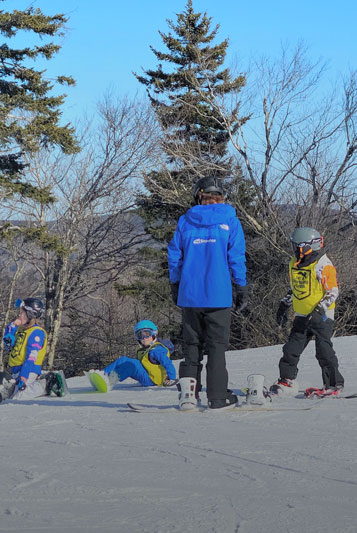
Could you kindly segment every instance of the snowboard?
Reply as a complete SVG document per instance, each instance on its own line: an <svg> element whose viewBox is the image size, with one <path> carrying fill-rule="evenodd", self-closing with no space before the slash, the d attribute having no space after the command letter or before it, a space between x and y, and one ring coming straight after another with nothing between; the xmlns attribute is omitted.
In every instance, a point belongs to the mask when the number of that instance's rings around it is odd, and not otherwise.
<svg viewBox="0 0 357 533"><path fill-rule="evenodd" d="M85 374L88 378L91 384L96 390L98 392L105 393L109 392L110 388L109 389L108 383L104 376L104 373L98 372L85 372Z"/></svg>
<svg viewBox="0 0 357 533"><path fill-rule="evenodd" d="M186 414L187 413L198 413L207 412L212 413L217 412L221 413L222 412L257 412L272 411L270 412L279 411L291 411L310 410L317 406L320 402L315 402L311 405L305 405L300 407L268 406L255 406L247 404L242 404L223 409L208 409L208 406L202 405L190 410L181 410L178 405L172 404L165 405L147 404L142 404L126 403L130 411L140 413L142 412L147 413L166 413L177 412Z"/></svg>

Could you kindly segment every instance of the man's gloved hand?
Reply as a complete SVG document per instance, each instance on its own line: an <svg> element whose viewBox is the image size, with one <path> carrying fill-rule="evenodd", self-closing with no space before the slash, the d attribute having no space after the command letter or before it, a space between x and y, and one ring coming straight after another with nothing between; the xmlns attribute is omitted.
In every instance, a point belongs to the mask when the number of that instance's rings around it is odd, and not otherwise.
<svg viewBox="0 0 357 533"><path fill-rule="evenodd" d="M281 299L277 312L276 317L276 321L279 326L284 327L286 324L288 320L288 312L290 305L288 305L282 300Z"/></svg>
<svg viewBox="0 0 357 533"><path fill-rule="evenodd" d="M179 381L176 379L172 379L166 378L163 382L162 386L163 385L165 387L170 387L176 385L176 383Z"/></svg>
<svg viewBox="0 0 357 533"><path fill-rule="evenodd" d="M248 285L244 286L239 286L237 285L235 289L235 294L234 309L235 311L240 313L247 308L248 302L248 295L249 297L248 289Z"/></svg>
<svg viewBox="0 0 357 533"><path fill-rule="evenodd" d="M175 305L177 305L178 297L179 283L172 283L170 284L171 290L171 294L172 300Z"/></svg>

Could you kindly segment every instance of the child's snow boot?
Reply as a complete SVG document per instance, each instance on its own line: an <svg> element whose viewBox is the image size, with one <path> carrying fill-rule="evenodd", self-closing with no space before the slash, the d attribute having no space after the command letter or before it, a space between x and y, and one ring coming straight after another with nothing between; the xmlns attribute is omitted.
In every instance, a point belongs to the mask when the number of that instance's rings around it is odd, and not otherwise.
<svg viewBox="0 0 357 533"><path fill-rule="evenodd" d="M270 393L280 396L296 396L299 391L299 387L297 381L292 379L284 378L279 378L270 388Z"/></svg>
<svg viewBox="0 0 357 533"><path fill-rule="evenodd" d="M0 372L0 403L4 400L11 398L11 397L15 390L16 386L16 380L9 373L5 372Z"/></svg>

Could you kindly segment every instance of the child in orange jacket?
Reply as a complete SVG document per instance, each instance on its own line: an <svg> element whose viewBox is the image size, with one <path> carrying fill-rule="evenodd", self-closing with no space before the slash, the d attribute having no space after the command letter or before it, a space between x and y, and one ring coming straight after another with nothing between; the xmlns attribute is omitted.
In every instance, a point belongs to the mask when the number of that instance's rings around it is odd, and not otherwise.
<svg viewBox="0 0 357 533"><path fill-rule="evenodd" d="M323 393L337 394L344 387L344 379L339 370L338 360L334 351L331 339L333 332L335 302L339 294L338 290L336 270L329 258L320 252L323 245L323 238L318 231L312 228L305 227L295 229L291 236L291 241L294 254L289 264L289 275L291 288L286 296L281 300L277 315L277 322L281 326L286 324L289 306L293 305L295 316L289 338L283 348L283 356L279 361L280 378L271 388L271 392L278 394L286 394L295 395L299 391L296 379L298 371L298 362L303 351L311 339L315 336L316 350L316 356L322 371Z"/></svg>

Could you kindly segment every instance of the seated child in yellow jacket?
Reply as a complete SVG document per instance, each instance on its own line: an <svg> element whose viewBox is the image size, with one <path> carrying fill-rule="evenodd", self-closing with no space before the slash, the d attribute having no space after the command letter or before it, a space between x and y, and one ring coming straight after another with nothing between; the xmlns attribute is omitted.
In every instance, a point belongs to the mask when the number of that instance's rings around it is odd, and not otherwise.
<svg viewBox="0 0 357 533"><path fill-rule="evenodd" d="M42 365L46 354L47 340L47 333L38 323L38 319L42 317L44 310L44 303L38 298L17 299L15 306L19 308L18 316L6 327L3 341L9 353L8 365L12 374L2 373L0 388L0 401L10 398L18 400L28 399L50 394L52 390L60 397L62 384L58 380L60 379L57 374L51 372L41 377Z"/></svg>
<svg viewBox="0 0 357 533"><path fill-rule="evenodd" d="M100 376L101 373L94 372L89 374L89 378L94 387L103 392L111 388L119 379L120 383L129 377L137 381L143 386L173 386L176 382L176 370L170 358L170 351L165 340L165 344L157 338L158 333L158 329L152 321L148 320L143 320L134 325L134 333L136 338L140 345L137 351L136 358L122 356L106 367L104 369L104 378L107 385L103 384L103 380Z"/></svg>

